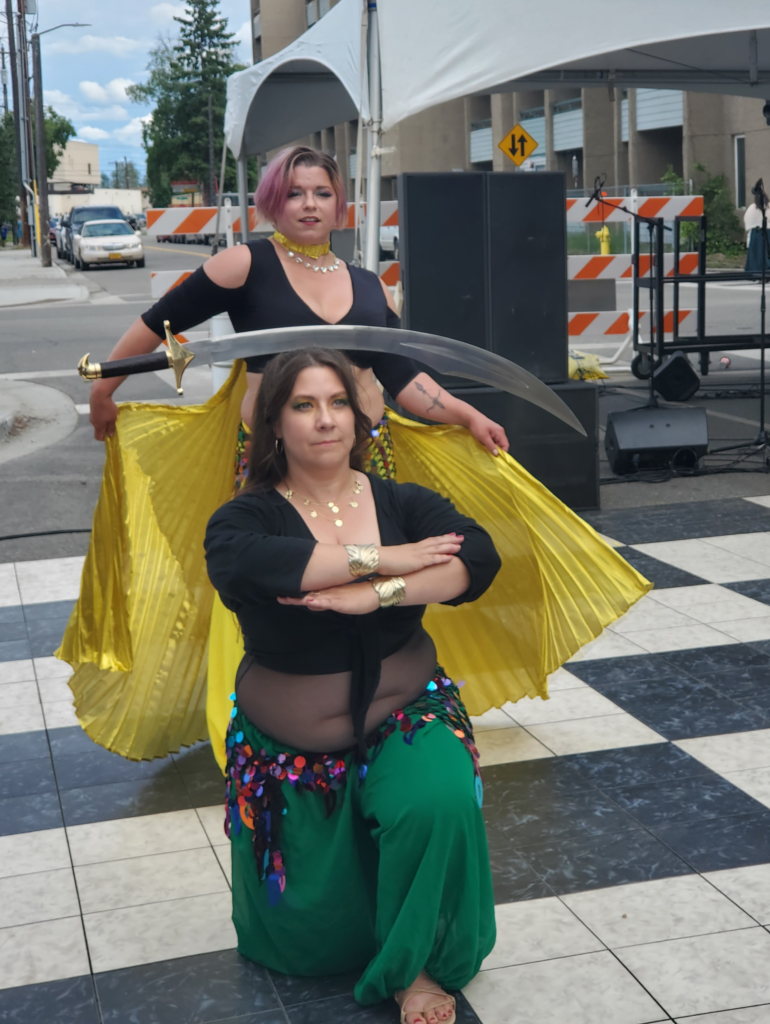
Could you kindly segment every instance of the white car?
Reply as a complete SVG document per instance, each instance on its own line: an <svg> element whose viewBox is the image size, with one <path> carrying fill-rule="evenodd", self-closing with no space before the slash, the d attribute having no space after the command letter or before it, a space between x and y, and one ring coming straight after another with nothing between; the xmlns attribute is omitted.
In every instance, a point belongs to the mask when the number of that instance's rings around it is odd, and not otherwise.
<svg viewBox="0 0 770 1024"><path fill-rule="evenodd" d="M112 219L88 221L82 225L81 234L74 236L73 261L76 269L84 270L96 264L113 263L125 263L132 264L136 267L145 267L145 261L140 231L134 231L125 220Z"/></svg>

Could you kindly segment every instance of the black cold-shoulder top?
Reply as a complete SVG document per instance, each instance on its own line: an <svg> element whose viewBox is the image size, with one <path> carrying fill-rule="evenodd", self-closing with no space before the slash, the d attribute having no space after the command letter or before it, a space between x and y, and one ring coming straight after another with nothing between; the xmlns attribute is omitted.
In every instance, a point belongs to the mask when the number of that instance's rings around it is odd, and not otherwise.
<svg viewBox="0 0 770 1024"><path fill-rule="evenodd" d="M208 573L225 606L237 615L244 637L246 653L264 667L290 674L320 674L351 671L350 709L357 743L363 748L363 731L367 712L379 684L381 660L401 649L420 627L426 606L399 606L361 615L346 615L332 611L312 612L304 607L280 605L277 596L300 597L303 574L317 541L296 509L275 490L239 495L215 512L208 524L205 540ZM465 538L458 555L470 573L470 585L462 595L443 603L453 606L478 599L492 583L501 562L489 534L473 520L460 514L449 500L417 484L386 481L369 474L383 547L415 542L455 531Z"/></svg>
<svg viewBox="0 0 770 1024"><path fill-rule="evenodd" d="M219 313L227 312L236 332L281 328L324 325L328 323L316 314L300 297L291 285L273 245L267 238L247 243L251 253L251 265L245 284L237 288L225 288L214 283L200 267L180 285L168 292L141 317L144 322L160 339L165 336L163 321L168 320L174 333L183 332ZM378 277L369 271L348 264L353 291L352 307L338 323L342 325L400 327L400 319L388 306ZM421 371L411 359L379 353L347 352L348 358L359 368L371 368L393 398ZM245 364L249 372L261 373L271 356L248 357Z"/></svg>

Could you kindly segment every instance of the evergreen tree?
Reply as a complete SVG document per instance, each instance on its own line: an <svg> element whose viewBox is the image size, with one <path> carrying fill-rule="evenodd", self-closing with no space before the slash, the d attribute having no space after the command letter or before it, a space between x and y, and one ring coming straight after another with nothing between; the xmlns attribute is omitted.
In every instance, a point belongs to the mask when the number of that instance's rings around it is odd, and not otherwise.
<svg viewBox="0 0 770 1024"><path fill-rule="evenodd" d="M15 235L17 216L17 210L16 197L18 193L17 166L15 134L13 113L8 112L0 116L0 223L6 223L11 225L10 237L12 242Z"/></svg>

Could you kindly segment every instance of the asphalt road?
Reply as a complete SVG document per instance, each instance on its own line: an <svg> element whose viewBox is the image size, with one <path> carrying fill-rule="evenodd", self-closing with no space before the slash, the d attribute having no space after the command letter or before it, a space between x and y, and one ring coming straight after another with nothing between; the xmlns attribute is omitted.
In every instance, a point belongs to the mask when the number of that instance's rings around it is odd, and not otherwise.
<svg viewBox="0 0 770 1024"><path fill-rule="evenodd" d="M209 256L204 246L176 246L152 243L146 246L146 265L144 269L107 266L84 274L93 290L89 302L48 304L0 310L0 375L15 374L66 393L78 407L87 405L89 386L74 373L79 357L89 351L93 360L104 360L122 333L151 304L150 277L152 270L193 270ZM79 416L77 429L57 443L37 451L32 459L14 459L0 466L0 538L13 534L89 527L100 484L104 447L94 440L86 413ZM758 356L733 353L731 370L714 369L701 392L689 405L707 405L712 446L752 439L756 431L758 400L745 392L758 381ZM670 481L662 484L620 484L603 487L602 507L624 507L734 495L770 493L770 478L761 473ZM752 285L724 285L709 288L707 327L712 333L756 331L759 325L759 287ZM0 562L83 554L87 547L86 533L15 540L0 540ZM601 398L602 421L608 411L643 404L646 396L639 382L627 375L612 375ZM170 381L152 373L128 380L119 391L120 399L179 402ZM201 401L210 393L206 368L200 368L183 401ZM630 288L619 286L617 308L630 306ZM682 308L692 304L684 286L681 301ZM601 476L611 475L603 462ZM588 341L581 346L590 351L595 348Z"/></svg>

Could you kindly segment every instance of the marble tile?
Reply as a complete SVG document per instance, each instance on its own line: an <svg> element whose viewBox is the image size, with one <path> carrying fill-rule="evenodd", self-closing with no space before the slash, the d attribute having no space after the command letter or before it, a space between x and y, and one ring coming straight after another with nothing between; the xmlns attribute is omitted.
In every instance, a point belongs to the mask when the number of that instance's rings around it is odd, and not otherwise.
<svg viewBox="0 0 770 1024"><path fill-rule="evenodd" d="M555 897L507 904L495 908L497 939L493 952L484 960L481 970L487 970L604 950L604 944L582 924L561 900Z"/></svg>
<svg viewBox="0 0 770 1024"><path fill-rule="evenodd" d="M54 652L60 647L63 635L68 624L68 618L61 619L45 619L27 624L31 654L34 660L46 657L53 656Z"/></svg>
<svg viewBox="0 0 770 1024"><path fill-rule="evenodd" d="M229 840L224 832L224 812L223 807L208 806L196 808L194 813L197 815L209 841L214 846L229 846Z"/></svg>
<svg viewBox="0 0 770 1024"><path fill-rule="evenodd" d="M726 589L752 599L765 605L770 604L770 578L756 581L746 581L733 583L726 585Z"/></svg>
<svg viewBox="0 0 770 1024"><path fill-rule="evenodd" d="M727 631L721 624L734 623L738 620L766 620L768 616L768 606L758 601L736 595L729 599L719 599L698 604L693 603L686 606L686 614L700 622L710 624L715 628ZM764 636L756 637L748 636L747 640L768 638Z"/></svg>
<svg viewBox="0 0 770 1024"><path fill-rule="evenodd" d="M24 623L24 614L22 605L15 605L5 606L0 603L0 624L15 623Z"/></svg>
<svg viewBox="0 0 770 1024"><path fill-rule="evenodd" d="M120 818L132 818L190 808L190 799L179 776L98 785L62 791L60 795L65 821L68 826Z"/></svg>
<svg viewBox="0 0 770 1024"><path fill-rule="evenodd" d="M29 833L44 830L60 828L63 823L58 797L54 791L37 795L16 797L0 799L0 835L4 836L21 833Z"/></svg>
<svg viewBox="0 0 770 1024"><path fill-rule="evenodd" d="M70 858L64 828L7 835L0 838L0 878L51 871L70 867Z"/></svg>
<svg viewBox="0 0 770 1024"><path fill-rule="evenodd" d="M219 846L214 848L215 855L229 887L232 888L232 869L231 852L229 847Z"/></svg>
<svg viewBox="0 0 770 1024"><path fill-rule="evenodd" d="M80 866L74 869L82 906L82 912L86 914L221 892L227 890L227 884L213 850L208 846L204 848L138 857Z"/></svg>
<svg viewBox="0 0 770 1024"><path fill-rule="evenodd" d="M612 834L588 835L518 847L517 851L557 895L694 873L693 869L655 836L641 828Z"/></svg>
<svg viewBox="0 0 770 1024"><path fill-rule="evenodd" d="M684 822L735 815L761 813L763 807L749 795L738 790L728 779L715 774L680 779L660 781L615 788L611 790L612 799L642 825L652 827L671 822Z"/></svg>
<svg viewBox="0 0 770 1024"><path fill-rule="evenodd" d="M608 627L611 631L625 635L638 631L653 630L678 627L686 629L692 626L693 622L692 618L686 614L652 600L650 596L645 595L623 615Z"/></svg>
<svg viewBox="0 0 770 1024"><path fill-rule="evenodd" d="M27 761L44 759L49 761L50 757L45 730L39 730L22 733L13 733L0 736L0 764L12 763L17 764ZM29 770L34 770L31 765Z"/></svg>
<svg viewBox="0 0 770 1024"><path fill-rule="evenodd" d="M766 615L762 617L751 617L740 619L713 623L713 627L741 642L761 641L770 639L770 616Z"/></svg>
<svg viewBox="0 0 770 1024"><path fill-rule="evenodd" d="M521 727L517 727L484 731L475 736L480 755L480 764L484 766L523 760L552 757L551 751Z"/></svg>
<svg viewBox="0 0 770 1024"><path fill-rule="evenodd" d="M89 975L89 964L81 921L78 916L8 928L0 930L0 976L5 987L9 988Z"/></svg>
<svg viewBox="0 0 770 1024"><path fill-rule="evenodd" d="M566 894L560 898L588 928L609 947L613 948L697 935L752 927L756 922L699 875L684 875L580 893Z"/></svg>
<svg viewBox="0 0 770 1024"><path fill-rule="evenodd" d="M636 656L611 658L600 660L587 660L574 663L570 661L570 671L590 686L597 686L601 684L625 683L652 679L656 680L681 674L681 670L662 655L638 654Z"/></svg>
<svg viewBox="0 0 770 1024"><path fill-rule="evenodd" d="M45 726L42 707L38 702L37 706L31 704L0 711L0 735L6 735L16 733L25 733L44 730Z"/></svg>
<svg viewBox="0 0 770 1024"><path fill-rule="evenodd" d="M681 740L677 742L677 746L713 770L722 774L726 773L770 766L770 728L748 732L733 733Z"/></svg>
<svg viewBox="0 0 770 1024"><path fill-rule="evenodd" d="M750 533L770 529L770 521L766 510L746 502L739 498L730 498L704 501L678 502L662 505L620 509L582 515L593 526L630 543L636 543L704 537L720 536L726 533Z"/></svg>
<svg viewBox="0 0 770 1024"><path fill-rule="evenodd" d="M53 678L68 678L72 676L73 670L69 664L53 657L38 657L33 659L35 673L38 680Z"/></svg>
<svg viewBox="0 0 770 1024"><path fill-rule="evenodd" d="M0 764L0 798L12 798L24 795L28 796L51 792L56 793L56 785L50 759L40 758L33 761L25 760Z"/></svg>
<svg viewBox="0 0 770 1024"><path fill-rule="evenodd" d="M64 701L71 704L73 700L73 694L70 688L66 677L57 677L53 678L44 678L38 681L37 686L41 701L45 704Z"/></svg>
<svg viewBox="0 0 770 1024"><path fill-rule="evenodd" d="M630 715L622 713L616 715L531 726L527 729L538 741L558 755L565 755L589 751L656 743L660 743L662 739L660 735Z"/></svg>
<svg viewBox="0 0 770 1024"><path fill-rule="evenodd" d="M61 756L79 753L93 752L95 750L103 750L88 735L78 723L77 727L61 728L51 732L48 736L51 752L55 761Z"/></svg>
<svg viewBox="0 0 770 1024"><path fill-rule="evenodd" d="M212 806L223 807L224 795L224 777L215 765L209 772L203 773L182 775L181 778L189 799L193 807Z"/></svg>
<svg viewBox="0 0 770 1024"><path fill-rule="evenodd" d="M24 659L13 661L0 661L0 684L25 681L35 679L35 675L33 663L31 659Z"/></svg>
<svg viewBox="0 0 770 1024"><path fill-rule="evenodd" d="M237 954L233 949L168 960L99 974L95 979L104 1020L110 1024L200 1024L212 1021L236 1020L248 1024L255 1020L269 1024L275 1020L285 1024L285 1017L262 1017L262 1014L279 1011L279 1004L267 971Z"/></svg>
<svg viewBox="0 0 770 1024"><path fill-rule="evenodd" d="M622 809L610 798L596 790L590 789L586 791L550 795L545 801L541 796L525 794L506 803L484 807L484 818L520 849L527 845L588 834L592 835L617 833L629 829L640 829L639 823Z"/></svg>
<svg viewBox="0 0 770 1024"><path fill-rule="evenodd" d="M622 552L624 558L642 575L657 587L680 587L697 586L703 582L701 577L675 567L665 562L642 553L631 548L625 548Z"/></svg>
<svg viewBox="0 0 770 1024"><path fill-rule="evenodd" d="M584 646L566 663L572 671L572 666L581 661L598 659L623 657L642 654L646 651L627 638L606 629L601 635Z"/></svg>
<svg viewBox="0 0 770 1024"><path fill-rule="evenodd" d="M742 771L725 773L725 777L728 781L739 789L748 794L757 801L770 809L770 767L751 769Z"/></svg>
<svg viewBox="0 0 770 1024"><path fill-rule="evenodd" d="M716 647L736 643L736 639L713 626L697 623L692 619L689 626L674 626L666 628L649 629L630 632L624 635L641 649L653 653L660 653L696 647Z"/></svg>
<svg viewBox="0 0 770 1024"><path fill-rule="evenodd" d="M755 665L767 666L769 662L767 654L747 644L739 644L703 649L699 647L668 652L664 656L670 664L697 675L701 672L711 672Z"/></svg>
<svg viewBox="0 0 770 1024"><path fill-rule="evenodd" d="M770 1001L770 973L767 968L770 951L770 934L762 928L756 928L685 938L616 949L616 955L673 1017L712 1012Z"/></svg>
<svg viewBox="0 0 770 1024"><path fill-rule="evenodd" d="M611 793L615 787L635 785L672 779L681 779L711 774L710 769L678 747L669 743L657 744L573 755L560 760L599 789Z"/></svg>
<svg viewBox="0 0 770 1024"><path fill-rule="evenodd" d="M678 1019L674 1024L770 1024L770 1003L762 1006L748 1007L703 1015L690 1016Z"/></svg>
<svg viewBox="0 0 770 1024"><path fill-rule="evenodd" d="M68 866L61 869L8 877L0 879L0 929L31 923L75 916L79 914L78 899L72 869Z"/></svg>
<svg viewBox="0 0 770 1024"><path fill-rule="evenodd" d="M84 915L84 921L94 972L99 973L177 957L191 956L236 947L236 938L231 919L231 895L228 887L223 892Z"/></svg>
<svg viewBox="0 0 770 1024"><path fill-rule="evenodd" d="M78 753L68 754L53 753L58 785L61 790L73 789L116 782L169 777L178 778L174 762L169 758L157 759L150 761L130 761L91 742L90 748Z"/></svg>
<svg viewBox="0 0 770 1024"><path fill-rule="evenodd" d="M610 546L614 548L624 547L626 543L614 539L599 532L599 537L606 543Z"/></svg>
<svg viewBox="0 0 770 1024"><path fill-rule="evenodd" d="M680 540L631 545L634 549L713 583L723 583L744 580L767 578L767 567L752 559L736 555L715 546L708 541L697 539Z"/></svg>
<svg viewBox="0 0 770 1024"><path fill-rule="evenodd" d="M758 496L744 497L743 500L748 502L762 506L770 509L770 495L766 496Z"/></svg>
<svg viewBox="0 0 770 1024"><path fill-rule="evenodd" d="M563 668L559 668L555 672L548 676L548 690L549 694L574 689L585 688L586 684L573 673Z"/></svg>
<svg viewBox="0 0 770 1024"><path fill-rule="evenodd" d="M770 811L763 809L761 813L740 815L656 826L651 831L698 872L704 872L770 862Z"/></svg>
<svg viewBox="0 0 770 1024"><path fill-rule="evenodd" d="M504 710L497 708L493 708L479 716L472 716L470 720L475 734L482 731L496 730L514 727L516 724L513 720ZM513 707L516 705L509 705Z"/></svg>
<svg viewBox="0 0 770 1024"><path fill-rule="evenodd" d="M43 703L42 707L46 728L50 730L75 726L79 725L79 721L77 717L71 695L68 700L58 701L51 703Z"/></svg>
<svg viewBox="0 0 770 1024"><path fill-rule="evenodd" d="M399 1017L395 1002L388 1001L368 1006L362 1006L355 1001L353 995L349 994L293 1006L287 1010L287 1020L292 1024L397 1024ZM474 1015L466 1017L458 999L457 1024L477 1024L478 1018ZM233 1021L222 1024L241 1024ZM253 1024L262 1024L258 1020ZM249 1020L244 1024L252 1024Z"/></svg>
<svg viewBox="0 0 770 1024"><path fill-rule="evenodd" d="M8 621L9 615L7 611L6 614L0 617L0 643L22 640L28 640L26 624L23 619L20 620Z"/></svg>
<svg viewBox="0 0 770 1024"><path fill-rule="evenodd" d="M76 600L67 600L63 601L52 601L23 605L24 618L27 623L34 624L42 623L51 619L68 619L76 604Z"/></svg>
<svg viewBox="0 0 770 1024"><path fill-rule="evenodd" d="M709 882L761 925L770 926L770 862L756 865L718 871L709 872L704 876Z"/></svg>
<svg viewBox="0 0 770 1024"><path fill-rule="evenodd" d="M708 543L719 549L727 552L733 555L749 559L770 566L770 533L764 531L760 532L709 537Z"/></svg>
<svg viewBox="0 0 770 1024"><path fill-rule="evenodd" d="M22 603L27 604L55 601L76 600L79 594L84 555L64 558L41 560L16 563L16 572Z"/></svg>
<svg viewBox="0 0 770 1024"><path fill-rule="evenodd" d="M22 602L18 587L18 583L15 570L13 563L2 563L0 566L0 607L7 607L20 606Z"/></svg>
<svg viewBox="0 0 770 1024"><path fill-rule="evenodd" d="M219 768L211 750L211 745L208 740L182 750L176 754L172 754L171 758L181 775L199 775L207 773L223 782L225 777Z"/></svg>
<svg viewBox="0 0 770 1024"><path fill-rule="evenodd" d="M0 642L0 662L9 661L15 661L24 659L28 659L32 657L30 646L28 640L17 640L6 642Z"/></svg>
<svg viewBox="0 0 770 1024"><path fill-rule="evenodd" d="M101 1024L101 1018L97 1009L92 976L78 977L0 990L0 1017L9 1024L89 1024Z"/></svg>
<svg viewBox="0 0 770 1024"><path fill-rule="evenodd" d="M503 836L492 827L487 826L487 834L493 883L494 899L496 905L550 897L554 895L553 891L521 855L516 852L510 839Z"/></svg>
<svg viewBox="0 0 770 1024"><path fill-rule="evenodd" d="M95 864L124 859L207 847L209 843L196 811L188 809L147 815L141 817L99 821L95 823L69 826L67 832L73 863L77 866ZM221 826L224 812L219 812Z"/></svg>
<svg viewBox="0 0 770 1024"><path fill-rule="evenodd" d="M25 706L37 708L41 705L36 682L29 680L25 682L7 683L0 686L0 710L12 709Z"/></svg>
<svg viewBox="0 0 770 1024"><path fill-rule="evenodd" d="M618 962L610 952L604 951L481 972L464 990L467 999L484 1024L545 1024L564 1024L567 1017L571 1024L595 1024L601 1020L615 1024L644 1024L664 1020L666 1015L635 979Z"/></svg>
<svg viewBox="0 0 770 1024"><path fill-rule="evenodd" d="M569 765L569 759L552 757L548 759L542 759L490 766L483 772L484 796L484 810L494 806L506 807L513 801L525 799L535 802L540 800L547 801L551 798L593 789L592 782Z"/></svg>
<svg viewBox="0 0 770 1024"><path fill-rule="evenodd" d="M715 584L704 584L694 586L684 587L656 588L647 595L650 601L678 610L683 611L689 615L688 608L692 606L697 607L718 602L729 601L733 592L722 586Z"/></svg>
<svg viewBox="0 0 770 1024"><path fill-rule="evenodd" d="M354 972L316 977L305 977L282 974L276 971L267 971L281 1002L288 1009L300 1005L343 996L350 996L357 981L360 976L360 972Z"/></svg>
<svg viewBox="0 0 770 1024"><path fill-rule="evenodd" d="M590 688L586 687L582 689L570 689L555 693L547 701L539 697L533 699L525 698L513 704L506 704L504 710L519 724L524 726L617 714L621 711L616 704Z"/></svg>

